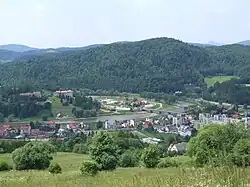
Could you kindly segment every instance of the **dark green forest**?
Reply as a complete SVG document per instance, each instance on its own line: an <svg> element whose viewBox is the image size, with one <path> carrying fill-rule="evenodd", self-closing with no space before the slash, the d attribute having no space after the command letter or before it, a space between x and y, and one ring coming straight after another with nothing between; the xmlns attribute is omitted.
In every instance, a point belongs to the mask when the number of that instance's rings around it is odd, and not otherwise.
<svg viewBox="0 0 250 187"><path fill-rule="evenodd" d="M250 97L249 99L250 91L250 86L249 88L250 82L250 78L242 78L240 79L234 79L221 83L217 83L212 87L211 87L204 91L203 98L207 100L219 102L229 103L236 104L245 105L243 104L250 105Z"/></svg>
<svg viewBox="0 0 250 187"><path fill-rule="evenodd" d="M120 92L130 92L135 93L150 92L161 93L159 92L172 93L176 91L185 91L186 85L192 85L196 87L205 88L204 77L218 75L235 75L241 77L249 77L250 67L250 47L239 45L232 45L217 47L198 47L176 40L168 38L157 38L137 42L121 43L116 43L90 49L52 55L35 56L25 60L3 64L0 68L0 83L3 85L17 85L27 83L48 89L55 89L56 87L67 88L85 88L93 90L116 90Z"/></svg>
<svg viewBox="0 0 250 187"><path fill-rule="evenodd" d="M48 101L48 97L44 96L39 92L42 95L35 95L31 87L27 86L28 87L18 87L20 88L14 87L15 88L7 87L1 87L0 90L0 122L4 122L4 118L9 117L9 121L13 117L22 119L25 118L36 116L42 111L48 115L52 115L51 108L51 103L52 102ZM22 95L22 93L28 93L31 95Z"/></svg>

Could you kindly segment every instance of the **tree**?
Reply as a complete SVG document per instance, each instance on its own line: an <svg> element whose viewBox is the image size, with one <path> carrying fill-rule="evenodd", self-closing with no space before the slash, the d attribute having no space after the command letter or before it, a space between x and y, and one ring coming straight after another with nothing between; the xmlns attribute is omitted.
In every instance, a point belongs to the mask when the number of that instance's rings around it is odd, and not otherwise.
<svg viewBox="0 0 250 187"><path fill-rule="evenodd" d="M97 123L97 129L99 129L103 128L103 122L99 121Z"/></svg>
<svg viewBox="0 0 250 187"><path fill-rule="evenodd" d="M30 142L23 147L16 149L12 154L12 159L16 170L18 170L39 169L39 170L48 168L50 164L50 162L53 158L51 154L55 152L55 147L48 143L40 142Z"/></svg>
<svg viewBox="0 0 250 187"><path fill-rule="evenodd" d="M118 160L118 148L114 141L113 137L107 133L99 133L95 135L92 140L89 151L92 158L94 160L100 165L102 170L111 170L116 169L117 164Z"/></svg>
<svg viewBox="0 0 250 187"><path fill-rule="evenodd" d="M31 121L30 124L31 129L35 129L35 125L33 121Z"/></svg>
<svg viewBox="0 0 250 187"><path fill-rule="evenodd" d="M4 122L4 116L1 112L0 115L0 122Z"/></svg>
<svg viewBox="0 0 250 187"><path fill-rule="evenodd" d="M191 138L188 148L188 152L189 156L194 157L195 163L200 166L202 166L206 164L210 164L218 166L219 165L229 165L233 164L232 156L232 152L234 152L235 147L240 139L249 138L249 132L245 129L243 125L237 124L238 125L233 124L229 124L224 126L220 125L210 125L205 127L198 132L197 136ZM241 145L243 144L238 144Z"/></svg>
<svg viewBox="0 0 250 187"><path fill-rule="evenodd" d="M160 156L159 151L157 145L153 144L152 144L150 145L149 146L149 147L145 149L142 155L141 159L145 166L145 167L150 168L155 168L160 161Z"/></svg>

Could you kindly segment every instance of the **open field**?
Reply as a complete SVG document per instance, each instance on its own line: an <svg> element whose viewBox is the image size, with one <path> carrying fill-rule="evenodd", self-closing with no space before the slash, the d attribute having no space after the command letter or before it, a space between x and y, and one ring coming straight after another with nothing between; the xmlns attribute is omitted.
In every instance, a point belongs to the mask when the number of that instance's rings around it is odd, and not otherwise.
<svg viewBox="0 0 250 187"><path fill-rule="evenodd" d="M213 86L216 82L220 83L230 80L234 78L238 78L240 77L232 76L215 76L211 77L207 77L205 78L205 82L207 85L209 87Z"/></svg>
<svg viewBox="0 0 250 187"><path fill-rule="evenodd" d="M170 187L177 186L175 187L208 186L214 187L221 186L246 186L250 184L250 169L230 168L202 168L198 169L192 168L186 168L182 167L178 168L154 169L136 168L119 168L115 171L111 172L102 172L94 177L80 175L79 167L83 160L89 159L89 157L85 155L81 155L70 153L59 153L54 157L54 161L61 164L63 173L58 175L53 175L46 171L20 171L0 172L0 181L1 187L46 187L124 187ZM10 161L10 154L4 154L0 155L0 159L6 159ZM184 156L180 157L175 157L172 159L185 160L188 158Z"/></svg>
<svg viewBox="0 0 250 187"><path fill-rule="evenodd" d="M50 98L52 102L52 112L55 118L57 114L60 113L69 117L73 117L72 112L73 105L72 107L72 105L66 106L62 106L62 105L59 98L55 97L52 97Z"/></svg>

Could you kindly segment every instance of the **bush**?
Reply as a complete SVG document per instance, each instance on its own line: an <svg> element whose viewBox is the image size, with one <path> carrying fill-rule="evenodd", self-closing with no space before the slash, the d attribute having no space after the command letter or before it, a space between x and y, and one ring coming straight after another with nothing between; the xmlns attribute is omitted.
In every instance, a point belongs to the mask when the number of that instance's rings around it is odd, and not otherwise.
<svg viewBox="0 0 250 187"><path fill-rule="evenodd" d="M155 168L160 161L160 156L157 145L151 144L143 153L141 159L143 163L146 166L144 167L151 168Z"/></svg>
<svg viewBox="0 0 250 187"><path fill-rule="evenodd" d="M12 154L12 159L16 170L20 170L37 169L45 169L49 167L50 163L50 162L53 158L51 154L55 152L55 147L48 143L40 142L30 142L23 147L16 149Z"/></svg>
<svg viewBox="0 0 250 187"><path fill-rule="evenodd" d="M179 166L178 162L170 158L166 158L162 160L158 163L157 168L163 168L174 167L178 167Z"/></svg>
<svg viewBox="0 0 250 187"><path fill-rule="evenodd" d="M7 162L3 160L1 160L0 163L0 171L7 171L11 170L11 168Z"/></svg>
<svg viewBox="0 0 250 187"><path fill-rule="evenodd" d="M83 163L81 167L80 166L80 170L82 174L83 175L87 175L85 174L93 176L97 174L98 174L99 170L100 170L100 166L95 162L91 161L87 161L83 162Z"/></svg>
<svg viewBox="0 0 250 187"><path fill-rule="evenodd" d="M249 166L250 164L250 140L248 139L241 139L239 140L238 140L234 147L234 153L233 157L234 163L238 166L244 166L242 167Z"/></svg>
<svg viewBox="0 0 250 187"><path fill-rule="evenodd" d="M119 160L119 166L122 167L136 167L138 165L139 161L136 156L135 153L134 153L130 151L131 152L126 152L122 154Z"/></svg>
<svg viewBox="0 0 250 187"><path fill-rule="evenodd" d="M62 169L60 165L57 163L51 163L49 167L48 171L53 174L58 174L62 173Z"/></svg>
<svg viewBox="0 0 250 187"><path fill-rule="evenodd" d="M88 146L85 144L75 144L73 148L73 152L75 153L82 154L87 154L88 152Z"/></svg>
<svg viewBox="0 0 250 187"><path fill-rule="evenodd" d="M117 158L112 155L106 154L108 153L103 153L101 157L101 169L104 170L115 170L117 165L118 160L117 159Z"/></svg>

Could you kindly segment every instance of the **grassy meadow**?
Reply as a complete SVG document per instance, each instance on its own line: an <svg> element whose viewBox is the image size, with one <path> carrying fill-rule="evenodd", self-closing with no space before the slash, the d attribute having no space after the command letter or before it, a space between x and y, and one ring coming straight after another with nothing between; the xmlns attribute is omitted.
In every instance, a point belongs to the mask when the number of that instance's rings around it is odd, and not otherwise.
<svg viewBox="0 0 250 187"><path fill-rule="evenodd" d="M233 168L229 169L225 168L202 168L198 169L181 167L177 168L155 169L135 168L119 168L115 171L111 172L102 172L93 177L87 176L82 176L80 173L79 168L83 160L89 159L89 156L70 153L58 153L54 158L53 162L58 162L62 168L62 174L54 175L50 174L48 171L18 171L0 172L0 186L3 187L58 187L163 187L184 186L188 187L197 186L197 187L208 186L216 187L221 186L248 186L250 183L250 170L248 169ZM9 154L0 155L0 159L6 159L11 162ZM182 160L186 160L186 157L176 157L172 159Z"/></svg>
<svg viewBox="0 0 250 187"><path fill-rule="evenodd" d="M205 82L209 88L210 87L213 86L216 82L220 83L230 80L234 78L239 78L235 76L214 76L212 77L207 77L205 78Z"/></svg>
<svg viewBox="0 0 250 187"><path fill-rule="evenodd" d="M72 105L66 106L62 106L60 99L56 97L52 97L50 98L52 102L52 112L55 117L57 117L55 116L59 113L61 113L68 116L69 117L73 117L72 112L73 107Z"/></svg>

